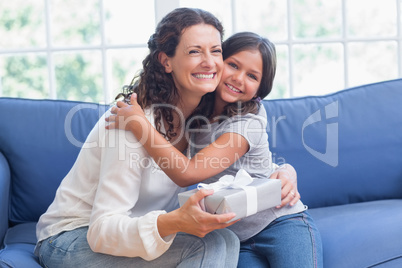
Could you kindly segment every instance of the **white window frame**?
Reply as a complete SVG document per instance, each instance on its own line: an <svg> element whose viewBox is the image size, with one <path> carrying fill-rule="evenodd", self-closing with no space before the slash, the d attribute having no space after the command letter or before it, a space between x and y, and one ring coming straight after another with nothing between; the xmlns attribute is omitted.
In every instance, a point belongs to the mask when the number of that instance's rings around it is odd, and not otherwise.
<svg viewBox="0 0 402 268"><path fill-rule="evenodd" d="M105 21L103 0L100 0L101 28L101 44L92 46L66 47L53 47L51 39L52 26L50 22L50 5L49 0L43 0L45 4L46 32L46 45L44 48L32 49L0 49L0 54L6 54L10 55L32 53L45 53L47 56L47 69L49 80L49 96L52 100L57 98L56 87L55 68L52 55L57 52L65 51L86 50L94 50L101 51L102 58L103 86L104 102L109 102L112 98L111 91L108 87L110 79L108 69L107 50L111 49L138 48L142 48L146 47L146 39L143 44L123 45L108 45L105 38ZM292 16L287 16L288 24L288 39L284 41L279 41L274 44L287 46L288 52L289 80L289 97L294 97L293 72L294 74L293 58L293 46L303 44L339 43L343 45L344 53L344 88L349 88L348 51L348 43L353 42L396 41L398 49L398 77L402 78L402 0L396 0L397 12L397 35L394 37L368 38L352 38L348 36L345 28L346 22L346 0L342 0L342 9L343 37L336 39L324 39L326 38L297 40L292 38ZM154 0L155 6L155 19L157 23L169 12L180 5L180 0ZM232 15L232 27L231 32L236 32L237 19ZM287 4L288 14L292 14L292 0L287 0ZM236 0L231 0L231 4L232 14L234 14L235 4ZM0 96L2 96L1 81L0 76Z"/></svg>

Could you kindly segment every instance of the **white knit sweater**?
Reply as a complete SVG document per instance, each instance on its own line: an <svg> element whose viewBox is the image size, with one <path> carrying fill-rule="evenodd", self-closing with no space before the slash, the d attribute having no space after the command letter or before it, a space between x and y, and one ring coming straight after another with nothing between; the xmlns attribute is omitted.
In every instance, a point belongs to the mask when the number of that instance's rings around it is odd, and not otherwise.
<svg viewBox="0 0 402 268"><path fill-rule="evenodd" d="M146 260L151 260L158 257L168 250L175 236L161 238L157 229L157 218L160 214L168 212L178 207L177 194L183 190L176 185L166 176L129 131L105 129L105 116L111 115L109 110L98 122L92 130L83 146L73 167L63 180L56 193L55 199L40 219L37 225L37 237L39 241L62 232L85 226L90 226L87 238L92 251L119 256L140 257ZM153 125L154 119L150 112L146 111L147 117Z"/></svg>

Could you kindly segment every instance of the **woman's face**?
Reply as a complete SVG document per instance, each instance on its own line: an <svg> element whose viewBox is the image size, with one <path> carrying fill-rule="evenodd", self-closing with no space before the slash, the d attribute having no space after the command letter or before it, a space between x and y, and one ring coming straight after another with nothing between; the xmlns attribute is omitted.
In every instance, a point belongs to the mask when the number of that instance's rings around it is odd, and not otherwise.
<svg viewBox="0 0 402 268"><path fill-rule="evenodd" d="M173 77L176 86L182 99L190 102L190 97L199 101L201 97L207 93L215 90L220 80L223 68L223 64L221 42L221 37L219 31L213 26L205 24L198 24L185 29L178 44L174 57L167 57L165 62L161 62L165 67L166 72L171 73Z"/></svg>
<svg viewBox="0 0 402 268"><path fill-rule="evenodd" d="M216 90L216 98L222 102L227 103L233 103L239 101L246 102L257 96L256 95L260 85L262 77L263 65L261 53L257 50L246 50L237 53L225 59L223 72L221 80Z"/></svg>

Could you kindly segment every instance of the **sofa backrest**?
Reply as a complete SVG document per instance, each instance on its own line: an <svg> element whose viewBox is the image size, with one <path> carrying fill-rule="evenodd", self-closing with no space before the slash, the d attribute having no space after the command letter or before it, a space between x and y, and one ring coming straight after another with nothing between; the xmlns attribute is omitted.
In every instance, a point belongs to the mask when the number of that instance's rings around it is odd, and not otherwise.
<svg viewBox="0 0 402 268"><path fill-rule="evenodd" d="M298 174L298 186L302 197L302 201L311 208L383 199L402 198L402 78L348 89L330 95L263 101L268 116L268 129L270 148L273 153L274 161L280 164L286 162L294 166Z"/></svg>
<svg viewBox="0 0 402 268"><path fill-rule="evenodd" d="M0 126L0 151L7 161L11 172L9 219L11 225L32 221L37 221L40 215L45 212L54 197L57 188L61 181L71 168L78 154L82 144L100 116L106 111L107 106L90 103L55 100L34 100L15 98L0 98L0 114L4 117Z"/></svg>
<svg viewBox="0 0 402 268"><path fill-rule="evenodd" d="M402 198L402 78L358 87L323 96L263 101L267 112L269 141L274 160L277 164L290 163L296 168L298 175L298 186L302 196L302 201L311 208L383 199ZM4 116L0 128L0 151L10 168L11 182L9 214L9 220L12 225L25 222L36 221L52 201L60 182L71 168L85 139L97 121L109 106L91 103L54 100L35 100L15 98L0 98L0 114Z"/></svg>

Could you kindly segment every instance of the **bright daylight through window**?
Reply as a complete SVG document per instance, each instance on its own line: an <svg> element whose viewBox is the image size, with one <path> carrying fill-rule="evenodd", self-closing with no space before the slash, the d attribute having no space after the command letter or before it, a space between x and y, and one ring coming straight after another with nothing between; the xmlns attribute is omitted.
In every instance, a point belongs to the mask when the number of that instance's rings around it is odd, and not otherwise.
<svg viewBox="0 0 402 268"><path fill-rule="evenodd" d="M225 28L225 37L240 31L254 31L268 38L276 45L278 57L278 68L273 90L268 98L277 98L310 95L321 95L357 85L402 77L402 0L287 0L206 0L202 1L188 0L157 0L153 1L95 0L80 1L76 0L17 0L3 2L0 11L0 96L31 98L50 98L110 103L123 85L127 84L141 67L141 63L147 52L146 44L158 21L167 12L179 6L197 7L210 11L222 21Z"/></svg>

